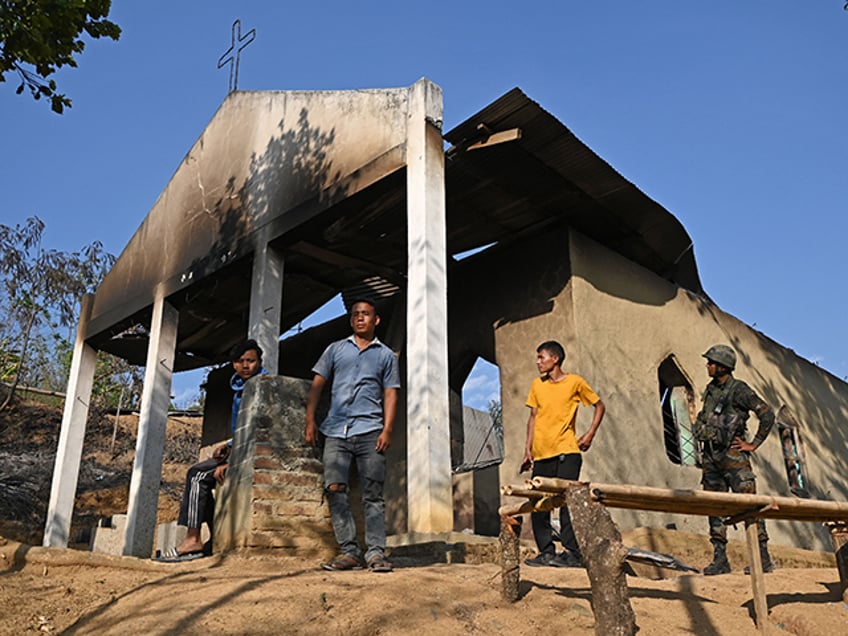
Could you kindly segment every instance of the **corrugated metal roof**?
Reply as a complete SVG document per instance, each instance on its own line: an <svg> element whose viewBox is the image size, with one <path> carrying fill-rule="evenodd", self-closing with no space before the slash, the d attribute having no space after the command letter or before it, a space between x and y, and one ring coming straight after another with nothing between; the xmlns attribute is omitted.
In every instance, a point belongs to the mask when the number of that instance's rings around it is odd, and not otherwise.
<svg viewBox="0 0 848 636"><path fill-rule="evenodd" d="M502 463L503 459L503 447L502 432L498 431L489 413L463 405L463 453L462 462L452 470L456 473L465 472L484 468Z"/></svg>
<svg viewBox="0 0 848 636"><path fill-rule="evenodd" d="M469 244L475 235L480 245L496 241L498 230L509 231L552 222L565 223L663 277L697 293L703 293L688 233L672 214L637 188L582 142L562 123L516 88L506 94L444 135L454 148L448 151L448 236L456 240L451 251L462 251L476 247ZM492 133L518 128L521 132L520 139L482 150L463 150ZM491 223L490 231L481 237L472 227Z"/></svg>

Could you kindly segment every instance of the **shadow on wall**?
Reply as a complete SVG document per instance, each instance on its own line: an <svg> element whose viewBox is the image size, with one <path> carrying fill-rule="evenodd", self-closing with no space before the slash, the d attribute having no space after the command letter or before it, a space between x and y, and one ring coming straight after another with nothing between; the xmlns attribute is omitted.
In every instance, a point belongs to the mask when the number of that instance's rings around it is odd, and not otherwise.
<svg viewBox="0 0 848 636"><path fill-rule="evenodd" d="M554 299L560 295L572 276L569 226L547 227L543 236L533 235L518 242L495 246L452 265L448 287L451 335L464 335L459 340L479 337L469 348L494 364L494 344L490 328L497 328L549 313L553 310ZM608 257L620 259L621 267L604 267L592 272L587 282L600 292L626 299L638 304L661 306L677 296L677 286L665 280L663 285L647 286L641 283L641 267L610 251ZM631 270L640 276L635 278L627 274Z"/></svg>
<svg viewBox="0 0 848 636"><path fill-rule="evenodd" d="M495 365L495 349L494 330L502 326L549 313L553 310L554 300L566 286L571 275L567 247L567 229L551 230L548 240L562 243L564 248L556 250L554 258L539 248L538 237L531 237L520 242L495 246L460 261L452 263L448 275L448 293L450 364L452 370L451 387L459 391L478 356Z"/></svg>
<svg viewBox="0 0 848 636"><path fill-rule="evenodd" d="M750 367L763 397L776 412L785 404L797 417L801 433L808 444L814 444L820 448L843 452L842 456L834 458L839 464L822 465L823 455L816 455L820 473L834 476L827 487L814 481L810 485L811 494L816 498L848 500L848 483L838 477L845 474L845 450L848 446L848 430L844 425L848 418L848 385L834 376L779 345L759 332L754 331L758 344L768 360L783 376L787 384L796 389L790 396L757 371L755 367ZM750 357L739 338L731 336L730 343L736 350L739 358L748 365L752 364ZM785 482L784 465L770 467L778 480Z"/></svg>
<svg viewBox="0 0 848 636"><path fill-rule="evenodd" d="M305 108L300 111L297 126L287 130L285 120L279 120L280 135L271 137L263 153L251 155L248 178L238 188L234 177L229 178L220 197L210 207L204 206L206 212L219 221L214 243L204 256L196 258L191 264L191 271L203 275L219 268L238 257L253 252L254 245L245 241L251 233L301 204L311 200L319 202L346 195L345 187L338 185L341 175L338 171L333 172L330 150L335 140L335 130L324 131L310 124L308 112ZM224 156L220 161L228 161Z"/></svg>
<svg viewBox="0 0 848 636"><path fill-rule="evenodd" d="M259 218L272 219L280 213L316 196L320 199L331 198L345 194L340 187L327 189L329 184L338 183L342 175L337 171L332 176L332 161L328 157L328 152L335 140L334 128L325 132L309 124L308 111L304 108L300 112L296 128L286 130L284 119L279 122L280 136L271 138L262 156L251 156L250 174L240 193L248 209Z"/></svg>
<svg viewBox="0 0 848 636"><path fill-rule="evenodd" d="M622 267L614 269L606 266L591 271L591 277L574 274L599 292L641 305L661 307L665 305L676 297L679 287L674 283L658 277L657 284L649 285L644 284L643 273L648 270L641 270L638 276L629 277L628 272L639 266L615 254L615 256L622 259ZM610 252L605 254L610 257ZM698 297L694 292L689 292Z"/></svg>
<svg viewBox="0 0 848 636"><path fill-rule="evenodd" d="M393 456L387 457L388 470L385 497L386 511L385 509L387 534L402 534L408 531L407 498L407 463L405 455L406 445L404 439L403 452L395 452ZM393 443L393 448L401 445Z"/></svg>
<svg viewBox="0 0 848 636"><path fill-rule="evenodd" d="M829 373L784 347L753 328L748 328L752 338L744 339L723 329L723 321L719 319L717 306L706 300L698 304L701 315L709 315L726 334L727 343L734 348L740 361L746 366L745 376L738 376L751 384L776 413L784 406L788 407L798 420L799 432L810 451L808 458L815 457L815 469L806 488L814 499L848 501L848 484L844 480L848 431L844 425L848 417L848 385ZM758 461L755 468L758 478L765 483L779 484L778 495L793 496L788 483L785 461L773 462ZM829 535L823 527L797 523L790 532L801 546L813 531L826 546L829 542ZM750 352L758 347L770 366L781 374L785 383L780 387L773 378L767 377L754 363ZM780 443L776 424L766 443L770 445ZM748 424L749 434L753 435L759 423L753 415ZM815 450L832 449L832 457Z"/></svg>
<svg viewBox="0 0 848 636"><path fill-rule="evenodd" d="M753 328L748 327L753 340L768 362L781 373L787 385L794 389L790 394L758 370L750 355L751 341L744 341L738 336L727 334L728 344L734 348L740 361L746 366L747 377L739 377L752 384L763 398L776 412L785 404L798 418L801 433L808 443L814 443L821 448L838 449L848 449L848 430L844 425L848 417L848 385L829 373L791 351ZM848 485L845 481L834 478L826 490L821 484L811 483L811 494L816 498L848 500ZM698 310L703 315L708 315L724 332L723 321L719 319L717 307L707 299L700 299ZM775 483L785 482L784 467L780 465L765 468ZM838 465L820 465L820 473L844 476L845 463ZM821 462L823 458L819 454L816 461ZM754 429L757 418L752 418ZM773 430L769 437L776 434Z"/></svg>

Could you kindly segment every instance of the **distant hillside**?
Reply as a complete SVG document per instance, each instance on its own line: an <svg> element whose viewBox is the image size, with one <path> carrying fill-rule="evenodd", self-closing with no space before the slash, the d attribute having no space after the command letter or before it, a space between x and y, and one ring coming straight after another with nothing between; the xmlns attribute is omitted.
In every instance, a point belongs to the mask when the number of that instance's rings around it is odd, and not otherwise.
<svg viewBox="0 0 848 636"><path fill-rule="evenodd" d="M48 405L33 401L18 401L0 413L0 536L31 545L41 544L62 417L62 405ZM86 543L88 539L88 529L96 524L98 518L126 512L129 484L135 449L138 420L137 415L122 415L116 424L114 416L107 415L100 417L92 416L86 430L71 532L72 541ZM159 506L160 520L175 520L186 468L197 460L200 447L201 417L169 417L163 468L163 480Z"/></svg>

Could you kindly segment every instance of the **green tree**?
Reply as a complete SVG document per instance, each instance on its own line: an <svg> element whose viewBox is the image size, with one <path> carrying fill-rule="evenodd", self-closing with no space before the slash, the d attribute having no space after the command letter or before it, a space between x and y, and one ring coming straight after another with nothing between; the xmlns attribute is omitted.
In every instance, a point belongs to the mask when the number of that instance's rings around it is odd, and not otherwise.
<svg viewBox="0 0 848 636"><path fill-rule="evenodd" d="M120 358L103 351L98 351L89 408L96 414L114 411L118 409L122 412L138 408L140 401L143 377L141 369ZM73 343L53 333L53 343L46 355L40 355L37 360L31 355L27 380L33 379L39 388L62 392L66 388L72 360Z"/></svg>
<svg viewBox="0 0 848 636"><path fill-rule="evenodd" d="M58 92L55 80L48 77L63 66L78 67L74 56L84 50L85 44L81 38L83 32L95 40L104 37L118 40L121 33L120 27L107 19L111 6L111 0L0 0L0 82L4 82L6 73L16 73L21 81L17 89L18 95L27 88L36 101L43 97L49 100L53 111L61 114L65 107L71 108L71 100L64 94Z"/></svg>
<svg viewBox="0 0 848 636"><path fill-rule="evenodd" d="M0 225L0 289L6 312L1 328L0 341L8 344L8 352L3 355L4 362L14 361L14 372L11 389L0 407L0 411L7 406L26 371L31 344L40 342L44 337L42 327L54 331L60 326L69 327L75 323L79 301L84 294L94 290L115 260L113 256L103 251L101 243L95 241L78 252L64 252L43 249L41 242L45 223L33 216L23 225L10 226Z"/></svg>
<svg viewBox="0 0 848 636"><path fill-rule="evenodd" d="M140 404L143 380L142 370L122 359L99 350L98 354L91 403L94 408L104 412L119 409L123 412L138 408Z"/></svg>

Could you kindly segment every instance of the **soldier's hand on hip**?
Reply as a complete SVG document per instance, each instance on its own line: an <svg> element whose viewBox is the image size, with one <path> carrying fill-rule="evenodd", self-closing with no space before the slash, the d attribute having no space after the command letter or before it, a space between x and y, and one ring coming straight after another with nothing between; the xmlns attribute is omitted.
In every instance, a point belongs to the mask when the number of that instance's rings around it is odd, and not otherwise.
<svg viewBox="0 0 848 636"><path fill-rule="evenodd" d="M757 447L754 444L746 442L746 441L739 437L735 437L731 444L731 448L740 451L747 452L751 452L755 451Z"/></svg>

